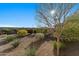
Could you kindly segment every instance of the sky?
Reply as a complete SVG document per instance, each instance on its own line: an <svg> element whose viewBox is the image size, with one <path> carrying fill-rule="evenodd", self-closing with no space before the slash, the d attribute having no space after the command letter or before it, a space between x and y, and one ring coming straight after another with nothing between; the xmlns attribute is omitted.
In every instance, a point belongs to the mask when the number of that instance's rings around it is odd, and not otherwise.
<svg viewBox="0 0 79 59"><path fill-rule="evenodd" d="M0 27L36 27L36 19L35 21L36 10L37 4L35 3L0 3ZM72 9L73 11L73 12L77 9L79 5L77 5Z"/></svg>
<svg viewBox="0 0 79 59"><path fill-rule="evenodd" d="M32 4L31 2L31 4L29 3L23 4L25 3L21 4L20 3L18 4L14 4L10 3L9 5L8 3L4 4L6 3L2 4L4 3L0 4L0 27L35 27L36 25L35 18L35 14L36 4Z"/></svg>

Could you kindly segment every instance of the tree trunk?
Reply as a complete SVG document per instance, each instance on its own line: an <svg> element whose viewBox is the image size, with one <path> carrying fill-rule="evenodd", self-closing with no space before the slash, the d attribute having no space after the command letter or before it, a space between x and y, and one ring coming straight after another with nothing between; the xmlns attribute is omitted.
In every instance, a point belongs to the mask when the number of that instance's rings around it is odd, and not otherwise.
<svg viewBox="0 0 79 59"><path fill-rule="evenodd" d="M57 37L57 56L59 56L60 46L59 48L60 44L59 46L60 39L61 38Z"/></svg>

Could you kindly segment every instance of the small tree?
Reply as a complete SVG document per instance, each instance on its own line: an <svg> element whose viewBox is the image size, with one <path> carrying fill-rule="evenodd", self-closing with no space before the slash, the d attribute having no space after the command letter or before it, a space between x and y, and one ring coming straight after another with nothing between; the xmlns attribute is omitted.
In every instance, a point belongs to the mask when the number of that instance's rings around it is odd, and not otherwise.
<svg viewBox="0 0 79 59"><path fill-rule="evenodd" d="M66 19L65 18L69 15L71 15L70 11L72 11L72 9L75 5L76 4L68 3L63 4L65 3L49 3L51 4L47 3L45 4L40 4L38 5L36 18L38 21L41 28L41 26L44 27L52 28L52 30L50 28L50 33L52 31L52 32L54 36L55 38L56 36L57 41L56 39L57 43L57 55L59 55L59 45L60 39L64 26L65 21ZM74 13L73 11L72 15ZM76 10L77 12L77 9Z"/></svg>
<svg viewBox="0 0 79 59"><path fill-rule="evenodd" d="M79 11L77 11L77 12L70 16L69 16L65 22L64 28L62 34L62 39L64 39L66 41L71 41L69 42L74 41L79 41Z"/></svg>

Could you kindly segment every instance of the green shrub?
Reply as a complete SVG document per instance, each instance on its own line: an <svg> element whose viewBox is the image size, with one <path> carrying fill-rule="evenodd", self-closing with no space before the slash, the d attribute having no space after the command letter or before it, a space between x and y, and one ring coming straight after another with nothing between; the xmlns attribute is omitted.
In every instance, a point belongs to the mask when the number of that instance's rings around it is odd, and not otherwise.
<svg viewBox="0 0 79 59"><path fill-rule="evenodd" d="M26 30L28 31L28 33L32 34L33 32L33 30L31 29Z"/></svg>
<svg viewBox="0 0 79 59"><path fill-rule="evenodd" d="M17 35L20 37L23 37L29 34L28 33L26 30L22 29L17 31Z"/></svg>
<svg viewBox="0 0 79 59"><path fill-rule="evenodd" d="M30 47L32 48L28 49L26 55L29 56L35 56L36 48L34 47Z"/></svg>
<svg viewBox="0 0 79 59"><path fill-rule="evenodd" d="M6 40L5 38L6 42L10 42L16 39L16 37L14 36L7 36Z"/></svg>
<svg viewBox="0 0 79 59"><path fill-rule="evenodd" d="M5 34L11 34L12 30L13 29L10 29L6 28L8 29L4 29L1 31Z"/></svg>
<svg viewBox="0 0 79 59"><path fill-rule="evenodd" d="M79 41L79 15L75 13L76 14L74 14L71 16L67 17L67 20L65 22L61 36L62 40L65 41L70 42Z"/></svg>
<svg viewBox="0 0 79 59"><path fill-rule="evenodd" d="M39 28L35 29L36 33L45 33L43 34L47 33L48 29L42 29Z"/></svg>
<svg viewBox="0 0 79 59"><path fill-rule="evenodd" d="M38 40L43 40L45 36L43 33L36 33L35 38Z"/></svg>
<svg viewBox="0 0 79 59"><path fill-rule="evenodd" d="M20 43L18 39L14 40L14 42L12 44L15 49Z"/></svg>
<svg viewBox="0 0 79 59"><path fill-rule="evenodd" d="M75 28L75 25L74 27L65 29L64 31L63 29L62 36L62 40L65 41L70 41L68 42L72 41L70 42L79 41L79 27Z"/></svg>
<svg viewBox="0 0 79 59"><path fill-rule="evenodd" d="M65 44L66 43L60 42L59 43L59 47L60 49L64 49L66 47ZM57 47L57 43L58 42L54 41L53 42L54 49L58 48Z"/></svg>
<svg viewBox="0 0 79 59"><path fill-rule="evenodd" d="M42 33L42 30L38 28L34 30L37 32L35 33Z"/></svg>

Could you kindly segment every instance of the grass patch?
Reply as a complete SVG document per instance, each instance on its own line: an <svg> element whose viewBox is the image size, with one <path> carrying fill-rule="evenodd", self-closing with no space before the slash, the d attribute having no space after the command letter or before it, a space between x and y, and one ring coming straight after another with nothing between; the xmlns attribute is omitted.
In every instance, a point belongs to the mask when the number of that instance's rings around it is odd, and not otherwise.
<svg viewBox="0 0 79 59"><path fill-rule="evenodd" d="M36 50L37 50L36 47L30 47L32 48L27 48L26 51L25 55L30 56L35 56Z"/></svg>
<svg viewBox="0 0 79 59"><path fill-rule="evenodd" d="M18 39L14 40L14 42L12 44L15 49L20 43Z"/></svg>
<svg viewBox="0 0 79 59"><path fill-rule="evenodd" d="M8 37L4 40L7 42L10 42L16 39L16 37L14 36L6 36Z"/></svg>
<svg viewBox="0 0 79 59"><path fill-rule="evenodd" d="M66 47L65 43L61 42L59 42L59 47L60 49L64 49ZM54 47L54 49L57 49L57 42L56 41L52 41L52 43Z"/></svg>

